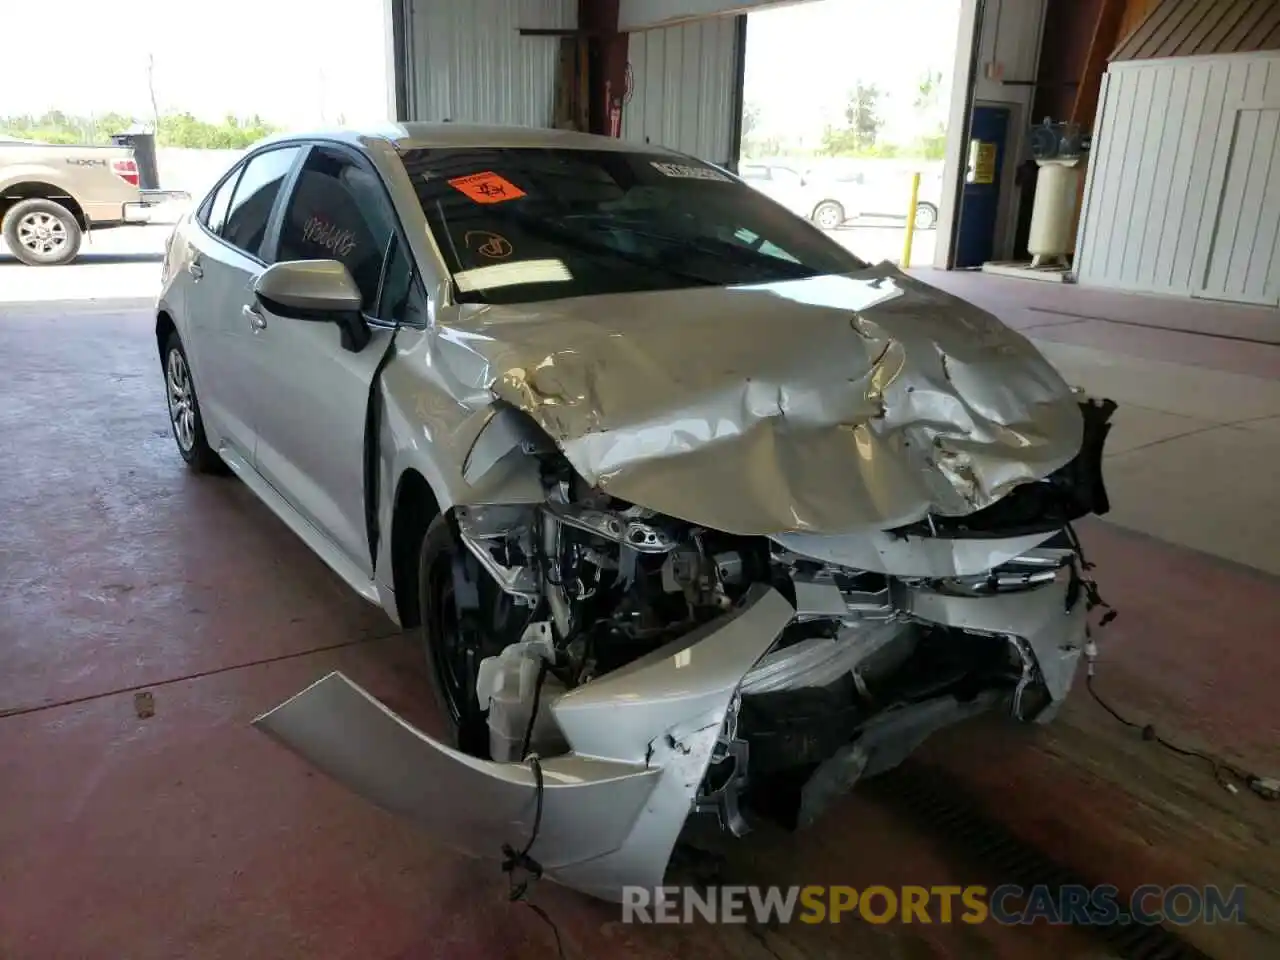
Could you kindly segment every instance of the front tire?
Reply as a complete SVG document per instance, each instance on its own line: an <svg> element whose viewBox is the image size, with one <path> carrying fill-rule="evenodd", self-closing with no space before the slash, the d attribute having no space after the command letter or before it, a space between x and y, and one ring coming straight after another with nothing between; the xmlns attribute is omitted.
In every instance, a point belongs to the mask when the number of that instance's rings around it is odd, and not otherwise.
<svg viewBox="0 0 1280 960"><path fill-rule="evenodd" d="M173 435L180 454L194 472L202 474L220 474L228 472L226 466L207 441L189 362L177 331L170 333L165 346L163 367L167 402Z"/></svg>
<svg viewBox="0 0 1280 960"><path fill-rule="evenodd" d="M51 266L69 263L77 256L82 240L82 230L74 215L66 207L52 200L40 199L29 199L16 203L6 214L0 229L11 252L23 263L34 266Z"/></svg>
<svg viewBox="0 0 1280 960"><path fill-rule="evenodd" d="M811 216L812 221L820 228L826 230L834 230L846 221L846 213L843 207L839 202L832 200L824 200L816 206Z"/></svg>
<svg viewBox="0 0 1280 960"><path fill-rule="evenodd" d="M431 523L421 543L418 568L420 624L419 631L435 699L446 718L458 750L483 759L490 759L487 705L480 705L475 684L481 660L498 654L509 644L519 641L534 611L518 606L479 565L469 550L460 542L449 518L439 514ZM471 593L474 603L459 603L459 588Z"/></svg>

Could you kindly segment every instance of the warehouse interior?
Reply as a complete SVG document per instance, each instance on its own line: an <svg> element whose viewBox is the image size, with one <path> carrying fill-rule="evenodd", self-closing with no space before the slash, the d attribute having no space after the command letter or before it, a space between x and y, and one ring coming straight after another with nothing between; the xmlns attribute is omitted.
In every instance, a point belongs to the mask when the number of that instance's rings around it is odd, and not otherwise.
<svg viewBox="0 0 1280 960"><path fill-rule="evenodd" d="M154 300L104 298L84 303L74 323L58 312L62 297L24 303L14 264L0 261L0 356L0 447L11 452L0 478L0 803L0 955L3 960L263 957L370 958L527 958L1124 957L1271 957L1280 949L1279 776L1280 472L1280 4L1272 0L961 0L935 255L911 276L981 307L1027 337L1074 386L1119 403L1105 463L1112 511L1079 523L1080 538L1116 618L1097 633L1098 654L1052 727L1010 730L980 719L926 741L911 769L975 809L972 847L903 780L846 796L807 832L761 831L717 857L712 883L889 888L1048 883L1246 889L1243 921L1116 930L1045 925L871 923L634 925L621 922L615 907L544 882L517 904L497 863L463 857L405 821L372 807L265 740L250 721L331 670L341 670L422 731L441 731L416 645L347 587L240 484L190 475L172 452L155 355ZM384 0L388 116L396 120L561 128L674 149L734 171L742 142L744 56L750 14L794 0ZM1037 163L1031 147L1047 119L1068 155ZM1069 172L1041 199L1042 169L1056 163Z"/></svg>

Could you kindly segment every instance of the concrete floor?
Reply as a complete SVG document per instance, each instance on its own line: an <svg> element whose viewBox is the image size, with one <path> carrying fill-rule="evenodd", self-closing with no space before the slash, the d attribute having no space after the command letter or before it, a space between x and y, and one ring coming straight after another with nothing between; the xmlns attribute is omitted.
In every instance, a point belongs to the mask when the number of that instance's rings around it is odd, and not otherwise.
<svg viewBox="0 0 1280 960"><path fill-rule="evenodd" d="M345 588L235 480L193 477L172 450L146 302L110 298L150 294L156 262L87 263L38 272L0 262L0 292L46 302L0 304L0 448L9 452L0 483L0 811L0 959L269 957L386 958L553 956L549 931L530 911L503 903L504 882L493 863L465 860L349 795L248 728L249 719L335 667L429 730L434 725L414 644ZM1072 379L1123 402L1107 471L1116 511L1082 530L1107 598L1123 611L1101 639L1100 689L1122 709L1170 734L1280 773L1280 719L1271 702L1280 670L1276 467L1280 465L1280 393L1273 379L1280 347L1118 325L1105 317L1266 331L1265 318L1204 304L1180 313L1165 303L1006 280L924 272L921 276L986 305L1029 333ZM954 730L925 747L924 759L951 769L1009 825L1095 878L1118 882L1248 883L1248 928L1200 927L1192 935L1215 956L1275 957L1280 936L1276 806L1220 790L1203 767L1145 744L1102 714L1080 686L1055 728L1025 731L980 724ZM1077 935L1048 929L843 925L753 935L742 929L623 927L613 909L545 884L536 896L557 921L570 957L1100 957ZM796 837L762 835L744 841L735 868L757 882L927 884L973 880L892 814L854 795L830 814L821 828ZM66 304L55 298L106 290L98 302ZM139 717L135 693L154 696L154 716Z"/></svg>

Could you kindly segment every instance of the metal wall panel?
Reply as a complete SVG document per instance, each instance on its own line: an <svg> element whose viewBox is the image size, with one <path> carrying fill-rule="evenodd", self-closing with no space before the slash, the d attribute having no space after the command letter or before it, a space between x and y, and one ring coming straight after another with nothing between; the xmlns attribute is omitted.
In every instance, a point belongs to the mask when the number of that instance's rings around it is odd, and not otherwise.
<svg viewBox="0 0 1280 960"><path fill-rule="evenodd" d="M727 164L738 159L732 156L735 102L735 89L738 35L734 16L703 20L682 25L630 34L628 54L633 76L632 98L623 108L622 136L625 140L669 147L717 164Z"/></svg>
<svg viewBox="0 0 1280 960"><path fill-rule="evenodd" d="M577 25L577 0L412 0L406 73L410 83L409 119L542 126L552 124L559 41L553 37L523 37L518 28L574 29Z"/></svg>
<svg viewBox="0 0 1280 960"><path fill-rule="evenodd" d="M1280 108L1280 54L1237 55L1112 64L1104 83L1100 123L1094 139L1079 240L1077 272L1080 283L1135 291L1275 302L1280 271L1276 233L1280 226L1280 142L1271 108Z"/></svg>

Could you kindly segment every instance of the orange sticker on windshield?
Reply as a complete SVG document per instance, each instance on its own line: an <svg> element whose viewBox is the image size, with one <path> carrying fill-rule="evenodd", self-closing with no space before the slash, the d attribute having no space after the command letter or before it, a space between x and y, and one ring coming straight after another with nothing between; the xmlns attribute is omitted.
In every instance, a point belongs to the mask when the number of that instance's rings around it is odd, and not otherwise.
<svg viewBox="0 0 1280 960"><path fill-rule="evenodd" d="M451 179L447 182L456 189L477 203L492 204L520 198L526 195L520 188L492 171L489 171Z"/></svg>

